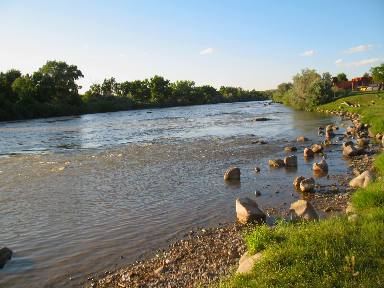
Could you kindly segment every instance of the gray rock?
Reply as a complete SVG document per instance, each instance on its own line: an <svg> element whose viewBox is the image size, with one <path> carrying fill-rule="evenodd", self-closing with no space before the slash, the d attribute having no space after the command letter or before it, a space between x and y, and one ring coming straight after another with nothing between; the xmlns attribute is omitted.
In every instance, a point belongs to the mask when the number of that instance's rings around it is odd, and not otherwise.
<svg viewBox="0 0 384 288"><path fill-rule="evenodd" d="M275 168L280 168L285 166L284 160L280 159L271 159L273 160L269 160L269 166Z"/></svg>
<svg viewBox="0 0 384 288"><path fill-rule="evenodd" d="M315 209L311 204L311 203L305 200L299 200L291 204L290 211L295 214L296 217L307 220L316 220L320 219Z"/></svg>
<svg viewBox="0 0 384 288"><path fill-rule="evenodd" d="M315 187L315 180L312 178L305 178L307 179L303 179L300 183L300 190L303 192L313 192Z"/></svg>
<svg viewBox="0 0 384 288"><path fill-rule="evenodd" d="M368 171L365 171L353 179L349 182L349 186L356 188L360 188L359 187L363 188L367 187L368 184L372 182L372 178L373 178L372 174Z"/></svg>
<svg viewBox="0 0 384 288"><path fill-rule="evenodd" d="M293 155L291 155L284 158L284 163L286 167L297 167L298 164L297 160L297 156Z"/></svg>
<svg viewBox="0 0 384 288"><path fill-rule="evenodd" d="M262 255L260 252L253 255L250 255L249 252L245 252L241 257L239 261L239 266L236 272L237 273L241 274L245 273L249 273L252 269L255 263L261 259Z"/></svg>
<svg viewBox="0 0 384 288"><path fill-rule="evenodd" d="M305 158L309 158L314 157L314 153L312 149L308 148L305 148L304 151L304 156Z"/></svg>
<svg viewBox="0 0 384 288"><path fill-rule="evenodd" d="M299 176L295 178L293 184L294 188L297 190L301 189L300 188L300 185L301 181L305 179L305 177L303 176Z"/></svg>
<svg viewBox="0 0 384 288"><path fill-rule="evenodd" d="M240 180L240 174L241 176L240 169L236 167L231 167L225 172L224 176L224 180L228 181L229 180Z"/></svg>
<svg viewBox="0 0 384 288"><path fill-rule="evenodd" d="M5 265L11 258L13 253L9 248L5 247L4 247L0 249L0 269L2 269Z"/></svg>
<svg viewBox="0 0 384 288"><path fill-rule="evenodd" d="M263 211L259 209L258 204L253 200L247 197L243 197L245 198L237 198L236 201L236 209L237 219L239 223L243 224L256 222L256 223L260 222L264 222L266 220L266 216L264 212Z"/></svg>

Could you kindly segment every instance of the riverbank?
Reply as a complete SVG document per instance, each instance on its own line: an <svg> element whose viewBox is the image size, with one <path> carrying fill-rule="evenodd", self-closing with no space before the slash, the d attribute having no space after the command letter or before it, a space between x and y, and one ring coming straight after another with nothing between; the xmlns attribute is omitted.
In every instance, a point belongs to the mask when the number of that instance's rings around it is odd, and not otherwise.
<svg viewBox="0 0 384 288"><path fill-rule="evenodd" d="M220 283L220 287L352 287L383 287L384 283L384 237L383 233L384 229L384 153L375 157L374 162L363 169L370 171L376 175L376 179L365 187L357 189L351 196L351 203L346 215L341 215L317 222L283 223L268 231L256 228L245 236L248 250L251 254L261 252L263 257L256 263L250 273L242 275L233 275ZM319 107L318 110L344 117L361 118L355 122L355 127L359 127L361 122L370 126L371 141L381 145L384 119L383 115L384 107L381 95L375 95L369 94L349 97ZM354 171L358 175L363 171ZM361 160L365 161L366 157Z"/></svg>
<svg viewBox="0 0 384 288"><path fill-rule="evenodd" d="M331 174L329 177L340 183L336 190L333 186L319 187L318 193L303 195L305 200L309 200L324 219L318 222L291 224L285 223L274 226L269 235L262 235L264 230L256 226L227 226L208 230L204 229L187 235L184 239L157 253L154 257L128 266L99 279L91 279L86 286L93 287L202 287L209 285L227 287L249 287L286 286L305 287L309 285L329 287L340 284L344 287L359 285L363 287L378 287L384 282L379 272L384 267L381 259L383 255L382 244L382 208L376 206L383 205L382 197L374 188L383 187L380 176L384 173L383 156L374 161L380 148L379 142L372 141L364 155L356 156L349 160L349 174L342 178ZM249 275L234 275L239 258L247 248L252 253L261 252L253 247L263 247L263 257ZM348 187L348 181L363 171L375 169L379 180L366 188L357 190ZM349 222L344 214L350 201L358 208L359 221L354 223ZM280 217L287 217L287 210L270 208L266 214ZM371 192L377 196L372 201ZM331 149L337 149L334 145Z"/></svg>

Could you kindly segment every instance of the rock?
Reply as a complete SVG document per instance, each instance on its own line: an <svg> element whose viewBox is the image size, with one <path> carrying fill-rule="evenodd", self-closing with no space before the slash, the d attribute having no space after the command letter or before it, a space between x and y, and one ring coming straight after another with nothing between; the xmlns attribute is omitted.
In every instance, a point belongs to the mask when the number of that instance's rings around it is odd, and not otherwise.
<svg viewBox="0 0 384 288"><path fill-rule="evenodd" d="M240 169L236 167L231 167L225 172L224 176L224 180L240 180Z"/></svg>
<svg viewBox="0 0 384 288"><path fill-rule="evenodd" d="M254 171L257 173L259 173L261 171L260 167L255 167Z"/></svg>
<svg viewBox="0 0 384 288"><path fill-rule="evenodd" d="M334 137L335 135L333 131L326 131L325 136L325 138L329 140L330 139Z"/></svg>
<svg viewBox="0 0 384 288"><path fill-rule="evenodd" d="M305 142L309 140L309 139L303 136L299 136L298 138L297 136L297 142Z"/></svg>
<svg viewBox="0 0 384 288"><path fill-rule="evenodd" d="M266 220L266 216L264 212L259 209L257 203L251 199L247 197L243 198L237 198L236 201L236 208L237 220L242 224L250 223L255 222L262 222Z"/></svg>
<svg viewBox="0 0 384 288"><path fill-rule="evenodd" d="M274 168L280 168L285 166L285 164L283 160L281 159L272 159L274 160L269 160L269 166L270 166Z"/></svg>
<svg viewBox="0 0 384 288"><path fill-rule="evenodd" d="M358 176L353 179L349 182L349 186L356 188L360 188L358 187L365 188L371 181L372 183L372 178L373 178L370 172L369 171L365 171Z"/></svg>
<svg viewBox="0 0 384 288"><path fill-rule="evenodd" d="M298 217L302 219L309 220L316 220L320 219L315 209L311 204L311 203L305 200L299 200L291 204L290 209L291 212L295 212L293 213Z"/></svg>
<svg viewBox="0 0 384 288"><path fill-rule="evenodd" d="M270 118L262 117L257 117L259 118L254 118L254 121L258 121L256 122L261 121L267 121L272 120Z"/></svg>
<svg viewBox="0 0 384 288"><path fill-rule="evenodd" d="M286 152L296 152L297 150L297 148L293 146L287 146L289 147L285 147L284 150Z"/></svg>
<svg viewBox="0 0 384 288"><path fill-rule="evenodd" d="M313 170L314 172L323 173L327 173L328 171L328 166L327 162L323 159L318 163L313 163Z"/></svg>
<svg viewBox="0 0 384 288"><path fill-rule="evenodd" d="M312 178L306 178L301 181L300 182L300 190L303 192L313 192L315 187L315 180Z"/></svg>
<svg viewBox="0 0 384 288"><path fill-rule="evenodd" d="M305 148L304 151L304 156L305 158L309 158L314 157L314 153L312 149L308 148Z"/></svg>
<svg viewBox="0 0 384 288"><path fill-rule="evenodd" d="M2 269L5 265L11 258L13 253L9 248L5 247L4 247L0 249L0 269Z"/></svg>
<svg viewBox="0 0 384 288"><path fill-rule="evenodd" d="M297 167L297 156L293 155L291 155L284 158L284 163L286 167Z"/></svg>
<svg viewBox="0 0 384 288"><path fill-rule="evenodd" d="M379 134L376 134L375 138L378 140L382 140L383 138L383 134L377 133Z"/></svg>
<svg viewBox="0 0 384 288"><path fill-rule="evenodd" d="M305 179L305 177L301 176L299 176L295 178L293 184L294 188L297 190L301 189L300 188L300 185L301 181Z"/></svg>
<svg viewBox="0 0 384 288"><path fill-rule="evenodd" d="M257 190L255 193L256 198L257 197L261 196L261 192Z"/></svg>
<svg viewBox="0 0 384 288"><path fill-rule="evenodd" d="M358 155L359 153L359 151L353 146L346 146L344 147L343 148L343 155L348 157L352 157Z"/></svg>
<svg viewBox="0 0 384 288"><path fill-rule="evenodd" d="M347 126L346 132L349 134L355 134L356 132L356 128L353 126L349 126L348 128Z"/></svg>
<svg viewBox="0 0 384 288"><path fill-rule="evenodd" d="M352 141L348 141L343 143L343 148L350 146L353 146L353 142Z"/></svg>
<svg viewBox="0 0 384 288"><path fill-rule="evenodd" d="M325 132L333 132L333 125L327 125L325 130L327 131Z"/></svg>
<svg viewBox="0 0 384 288"><path fill-rule="evenodd" d="M356 140L356 144L360 147L366 147L369 143L370 142L368 138L359 138Z"/></svg>
<svg viewBox="0 0 384 288"><path fill-rule="evenodd" d="M237 273L249 273L252 269L255 263L261 259L262 255L260 252L253 255L249 255L251 254L247 251L241 257L239 261L239 266L236 272Z"/></svg>
<svg viewBox="0 0 384 288"><path fill-rule="evenodd" d="M321 145L317 144L313 144L310 149L315 153L319 153L323 151L323 147Z"/></svg>

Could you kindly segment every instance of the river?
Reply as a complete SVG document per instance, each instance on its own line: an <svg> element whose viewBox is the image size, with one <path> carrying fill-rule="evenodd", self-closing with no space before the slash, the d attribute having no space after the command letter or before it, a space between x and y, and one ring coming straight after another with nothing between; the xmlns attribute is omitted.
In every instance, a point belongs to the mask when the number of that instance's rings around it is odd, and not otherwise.
<svg viewBox="0 0 384 288"><path fill-rule="evenodd" d="M291 201L300 197L292 188L292 178L298 174L310 175L311 162L306 162L299 156L299 170L272 170L267 165L267 159L284 156L283 147L294 143L296 136L305 135L314 143L321 141L316 133L318 127L337 121L337 119L319 114L295 111L282 105L265 102L246 102L157 109L152 109L0 123L0 247L7 246L15 252L13 258L0 272L0 287L77 287L90 275L131 263L174 241L193 228L211 226L235 221L234 201L239 196L253 197L255 191L260 190L263 194L257 200L262 208L275 207L287 210ZM237 165L242 171L241 185L229 185L223 182L223 173L229 165ZM331 173L345 173L347 165L340 165L341 158L333 157L329 164ZM267 117L270 121L253 121L257 117ZM269 144L261 145L254 142L263 139ZM260 173L254 174L254 166L262 168Z"/></svg>

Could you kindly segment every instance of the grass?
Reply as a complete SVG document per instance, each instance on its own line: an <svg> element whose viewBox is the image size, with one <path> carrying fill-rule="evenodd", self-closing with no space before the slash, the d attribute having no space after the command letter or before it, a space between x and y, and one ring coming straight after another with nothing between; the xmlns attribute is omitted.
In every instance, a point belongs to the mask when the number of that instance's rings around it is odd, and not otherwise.
<svg viewBox="0 0 384 288"><path fill-rule="evenodd" d="M374 164L377 176L376 180L365 188L358 189L353 195L351 200L358 213L357 221L349 222L346 215L327 219L316 222L303 222L293 223L281 222L273 228L265 226L257 226L246 232L244 236L248 249L251 254L262 251L262 259L257 262L250 273L239 275L235 274L224 280L218 285L223 288L230 287L319 287L323 288L344 287L384 287L384 152L376 157ZM371 125L375 133L384 132L384 92L380 95L369 93L361 95L347 97L319 107L323 110L340 110L339 105L341 109L360 114L366 122ZM356 104L360 102L360 107L352 108L340 104L345 101ZM374 108L371 101L375 101Z"/></svg>
<svg viewBox="0 0 384 288"><path fill-rule="evenodd" d="M333 102L319 106L317 110L326 111L345 111L349 112L356 113L362 116L362 122L366 123L371 125L371 131L375 134L384 131L384 92L371 92L369 93L357 94L357 95L341 98ZM350 107L344 104L342 104L346 102L355 105L360 104L360 107Z"/></svg>

